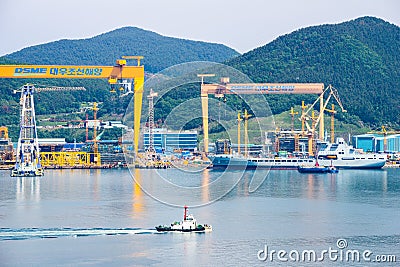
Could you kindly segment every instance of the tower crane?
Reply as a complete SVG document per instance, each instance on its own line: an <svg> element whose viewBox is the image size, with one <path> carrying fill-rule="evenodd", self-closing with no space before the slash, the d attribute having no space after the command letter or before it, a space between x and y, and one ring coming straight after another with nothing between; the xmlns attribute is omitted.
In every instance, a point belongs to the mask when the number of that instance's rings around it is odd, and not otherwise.
<svg viewBox="0 0 400 267"><path fill-rule="evenodd" d="M249 141L248 134L248 119L253 115L248 114L246 108L243 116L244 124L244 131L245 151L245 157L249 156L248 155L248 139Z"/></svg>
<svg viewBox="0 0 400 267"><path fill-rule="evenodd" d="M97 130L97 112L99 109L96 101L95 103L94 101L92 109L93 111L93 117L94 121L93 130L93 149L94 153L98 153L98 147Z"/></svg>
<svg viewBox="0 0 400 267"><path fill-rule="evenodd" d="M197 76L201 78L201 92L202 114L204 138L204 152L207 154L209 150L208 147L208 95L213 94L216 96L221 97L228 94L236 94L240 95L245 94L254 94L252 95L260 94L264 95L275 94L319 94L323 93L324 85L323 83L229 83L229 78L225 77L221 78L221 83L205 83L203 78L215 76L215 74L198 74Z"/></svg>
<svg viewBox="0 0 400 267"><path fill-rule="evenodd" d="M334 109L335 105L333 104L332 103L331 109L325 109L325 111L329 112L331 115L331 123L330 121L331 127L330 134L331 139L331 143L334 143L335 139L334 130L334 114L338 112Z"/></svg>
<svg viewBox="0 0 400 267"><path fill-rule="evenodd" d="M304 104L304 101L302 101L301 110L302 110L301 115L301 119L300 117L301 123L301 130L302 136L305 136L305 123L306 119L305 115L305 111L307 107L308 106Z"/></svg>
<svg viewBox="0 0 400 267"><path fill-rule="evenodd" d="M138 151L138 147L140 130L140 122L142 106L144 75L144 66L140 64L140 60L144 58L140 56L125 56L125 58L116 60L116 66L100 66L68 65L0 65L0 78L41 78L53 79L57 78L66 79L107 79L112 89L121 84L128 94L134 92L134 150L136 155ZM126 59L133 59L137 60L137 66L127 66ZM133 84L133 92L131 87L126 85L130 85ZM129 79L130 83L127 82Z"/></svg>
<svg viewBox="0 0 400 267"><path fill-rule="evenodd" d="M241 148L240 149L241 142L241 128L240 126L242 119L240 115L240 111L239 110L237 120L238 124L237 129L238 146L238 150L237 152L240 156Z"/></svg>
<svg viewBox="0 0 400 267"><path fill-rule="evenodd" d="M40 161L39 148L37 133L36 120L33 95L35 91L51 91L50 87L36 89L33 84L26 84L18 90L14 90L14 93L21 92L20 103L20 130L17 148L16 163L11 172L11 176L43 176L44 174ZM56 91L67 90L71 91L80 90L85 90L85 87L57 87Z"/></svg>
<svg viewBox="0 0 400 267"><path fill-rule="evenodd" d="M291 115L291 129L293 135L294 132L294 116L298 114L298 112L294 112L294 108L292 107L291 106L291 110L289 114Z"/></svg>

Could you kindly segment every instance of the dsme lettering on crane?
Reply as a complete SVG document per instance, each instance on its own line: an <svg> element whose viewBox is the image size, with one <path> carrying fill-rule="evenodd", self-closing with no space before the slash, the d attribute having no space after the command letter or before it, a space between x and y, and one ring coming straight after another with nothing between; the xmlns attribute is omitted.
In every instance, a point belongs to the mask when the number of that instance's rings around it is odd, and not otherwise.
<svg viewBox="0 0 400 267"><path fill-rule="evenodd" d="M15 68L14 75L35 74L35 75L40 74L46 74L47 72L47 68L35 68L31 67L33 68Z"/></svg>

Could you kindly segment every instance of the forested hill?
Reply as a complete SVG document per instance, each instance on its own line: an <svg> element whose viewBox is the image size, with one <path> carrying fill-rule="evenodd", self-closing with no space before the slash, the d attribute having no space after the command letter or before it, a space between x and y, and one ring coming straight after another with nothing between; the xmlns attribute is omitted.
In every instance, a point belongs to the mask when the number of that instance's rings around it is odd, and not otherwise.
<svg viewBox="0 0 400 267"><path fill-rule="evenodd" d="M324 25L305 28L280 37L268 44L253 50L239 57L230 60L229 64L245 73L256 82L322 82L326 85L331 84L337 88L343 103L350 114L355 114L369 125L394 124L400 125L400 27L373 17L363 17L351 21L333 25ZM277 113L290 109L291 105L301 103L301 97L271 97L269 101L273 111ZM287 98L291 101L281 101Z"/></svg>
<svg viewBox="0 0 400 267"><path fill-rule="evenodd" d="M226 45L166 37L153 32L134 27L124 27L88 39L72 40L62 40L25 48L19 51L5 56L9 59L19 62L34 64L85 65L113 65L117 59L124 55L139 55L144 56L143 62L146 72L154 73L176 64L193 61L205 61L222 62L240 54Z"/></svg>

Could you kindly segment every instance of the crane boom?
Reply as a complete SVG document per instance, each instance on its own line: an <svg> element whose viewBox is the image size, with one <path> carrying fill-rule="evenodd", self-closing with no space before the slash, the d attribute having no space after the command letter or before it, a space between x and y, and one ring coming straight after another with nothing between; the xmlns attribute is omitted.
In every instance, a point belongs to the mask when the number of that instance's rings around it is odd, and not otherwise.
<svg viewBox="0 0 400 267"><path fill-rule="evenodd" d="M66 87L54 86L56 87L51 87L35 88L35 91L38 92L43 92L50 91L48 92L59 91L86 91L86 88L84 87Z"/></svg>
<svg viewBox="0 0 400 267"><path fill-rule="evenodd" d="M242 83L244 84L236 83L228 83L226 84L202 84L202 91L206 92L209 94L274 94L321 94L324 89L324 83Z"/></svg>
<svg viewBox="0 0 400 267"><path fill-rule="evenodd" d="M139 77L137 76L143 75L144 66L126 66L122 65L112 66L82 66L60 65L0 65L0 78L60 78L77 79L110 78L117 79Z"/></svg>

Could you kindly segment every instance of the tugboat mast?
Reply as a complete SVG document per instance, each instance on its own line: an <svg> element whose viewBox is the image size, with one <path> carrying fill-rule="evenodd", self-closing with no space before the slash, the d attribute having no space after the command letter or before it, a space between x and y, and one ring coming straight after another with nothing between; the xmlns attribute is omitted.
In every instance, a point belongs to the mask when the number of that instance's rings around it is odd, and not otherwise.
<svg viewBox="0 0 400 267"><path fill-rule="evenodd" d="M187 217L187 208L188 208L185 204L184 209L184 216L183 220L185 221Z"/></svg>

